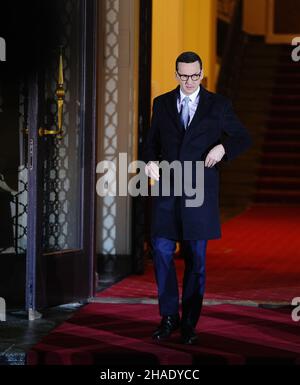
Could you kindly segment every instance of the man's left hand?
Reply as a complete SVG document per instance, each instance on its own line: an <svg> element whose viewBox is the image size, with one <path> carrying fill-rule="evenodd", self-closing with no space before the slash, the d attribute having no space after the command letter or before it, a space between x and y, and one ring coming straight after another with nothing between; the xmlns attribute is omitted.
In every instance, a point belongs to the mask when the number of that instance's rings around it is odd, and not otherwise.
<svg viewBox="0 0 300 385"><path fill-rule="evenodd" d="M210 150L205 160L205 166L208 167L212 167L218 162L221 160L225 153L225 150L222 144L218 144L220 145L217 145Z"/></svg>

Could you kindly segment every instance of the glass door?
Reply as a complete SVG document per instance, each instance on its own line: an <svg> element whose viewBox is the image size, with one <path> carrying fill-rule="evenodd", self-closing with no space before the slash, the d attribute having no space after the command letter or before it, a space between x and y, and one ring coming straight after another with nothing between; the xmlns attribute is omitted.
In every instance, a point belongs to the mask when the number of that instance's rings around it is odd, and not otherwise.
<svg viewBox="0 0 300 385"><path fill-rule="evenodd" d="M26 304L31 320L37 316L36 309L81 300L93 295L94 287L94 215L95 135L95 85L94 67L95 63L96 9L96 2L89 0L50 0L32 2L36 19L34 31L35 37L31 70L28 77L28 167L28 211L26 281Z"/></svg>

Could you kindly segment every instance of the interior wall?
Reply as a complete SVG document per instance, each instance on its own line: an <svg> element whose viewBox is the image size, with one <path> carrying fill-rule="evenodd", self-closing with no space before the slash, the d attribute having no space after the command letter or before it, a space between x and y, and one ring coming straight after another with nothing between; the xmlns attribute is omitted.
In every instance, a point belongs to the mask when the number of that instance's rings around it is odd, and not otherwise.
<svg viewBox="0 0 300 385"><path fill-rule="evenodd" d="M267 31L267 0L243 0L243 28L244 32L254 35L265 35Z"/></svg>
<svg viewBox="0 0 300 385"><path fill-rule="evenodd" d="M99 25L103 27L99 31L98 44L99 53L98 58L98 90L97 94L98 102L98 162L105 160L114 162L118 168L119 153L127 154L128 163L134 159L136 152L137 128L137 76L138 67L137 58L139 23L138 14L139 0L101 0L99 10ZM117 196L97 197L96 249L98 254L109 255L130 254L131 250L131 196L119 196L119 187L117 183ZM97 173L97 181L104 174ZM119 174L117 172L117 182Z"/></svg>
<svg viewBox="0 0 300 385"><path fill-rule="evenodd" d="M175 88L177 84L175 78L175 62L178 55L184 51L195 51L199 54L203 61L204 75L207 79L207 88L211 90L215 90L216 75L216 26L217 4L216 0L153 0L152 49L152 97L156 96Z"/></svg>

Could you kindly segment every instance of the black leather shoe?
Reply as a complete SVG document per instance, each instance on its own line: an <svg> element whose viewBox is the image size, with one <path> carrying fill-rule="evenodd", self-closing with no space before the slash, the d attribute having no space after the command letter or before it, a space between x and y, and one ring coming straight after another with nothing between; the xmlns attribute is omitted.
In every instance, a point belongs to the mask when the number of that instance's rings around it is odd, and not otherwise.
<svg viewBox="0 0 300 385"><path fill-rule="evenodd" d="M181 334L182 339L182 343L191 345L196 344L198 340L198 337L195 331L196 326L198 322L201 312L203 300L203 296L198 294L194 294L193 296L187 299L183 299L182 306Z"/></svg>
<svg viewBox="0 0 300 385"><path fill-rule="evenodd" d="M184 344L193 345L197 343L198 341L198 336L195 331L194 327L190 325L181 325L181 333L182 341Z"/></svg>
<svg viewBox="0 0 300 385"><path fill-rule="evenodd" d="M178 313L177 315L175 315L163 316L161 322L159 326L152 335L152 338L156 340L163 340L169 338L174 330L178 329L180 325L180 318Z"/></svg>

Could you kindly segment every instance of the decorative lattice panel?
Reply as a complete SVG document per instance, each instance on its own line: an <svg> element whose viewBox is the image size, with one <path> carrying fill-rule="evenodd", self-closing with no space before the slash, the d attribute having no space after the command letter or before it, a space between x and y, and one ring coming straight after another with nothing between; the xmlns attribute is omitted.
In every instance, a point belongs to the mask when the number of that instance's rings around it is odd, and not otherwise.
<svg viewBox="0 0 300 385"><path fill-rule="evenodd" d="M77 21L79 0L55 1L60 20L56 20L59 27L59 39L58 43L62 48L64 64L64 73L65 101L63 116L63 138L45 138L44 183L44 208L43 231L43 245L44 251L54 251L80 247L80 238L79 234L80 224L80 182L81 177L80 156L80 118L79 114L80 102L79 75L80 65L79 60L80 56L78 50L79 26ZM60 50L57 46L51 59L51 64L46 75L46 104L45 123L48 129L56 130L57 126L57 104L54 96L56 90L58 71L58 59Z"/></svg>
<svg viewBox="0 0 300 385"><path fill-rule="evenodd" d="M118 151L117 146L118 110L118 103L119 99L118 94L119 69L118 65L119 55L119 0L105 0L105 49L104 90L104 137L103 158L112 161L117 162ZM103 197L102 224L102 250L103 254L111 255L116 254L115 242L116 238L116 212L117 206L116 197L111 196Z"/></svg>
<svg viewBox="0 0 300 385"><path fill-rule="evenodd" d="M17 191L11 190L11 203L10 205L13 228L13 245L5 249L0 249L0 253L14 253L21 254L26 252L27 246L27 219L28 197L28 186L27 163L27 144L26 146L27 138L25 131L27 127L27 122L28 116L27 112L28 100L28 92L27 85L21 81L19 91L19 145L20 163L18 171L18 187ZM2 107L0 105L0 112Z"/></svg>

